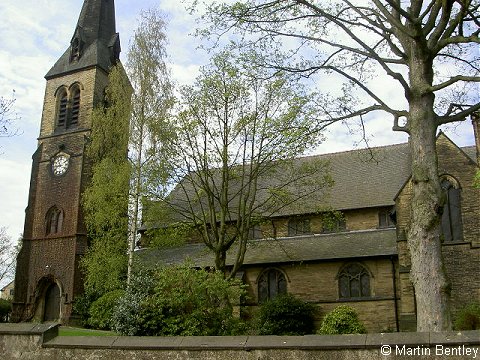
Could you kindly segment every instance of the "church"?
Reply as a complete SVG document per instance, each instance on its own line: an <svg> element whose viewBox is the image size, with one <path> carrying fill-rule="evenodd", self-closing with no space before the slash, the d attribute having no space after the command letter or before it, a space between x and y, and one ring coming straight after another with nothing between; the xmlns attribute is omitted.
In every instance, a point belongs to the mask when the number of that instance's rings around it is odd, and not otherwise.
<svg viewBox="0 0 480 360"><path fill-rule="evenodd" d="M368 332L416 331L416 311L414 291L410 278L410 257L406 239L410 218L411 182L410 176L412 156L408 143L312 156L298 160L327 163L334 184L319 196L313 194L291 210L278 214L252 231L242 267L236 275L247 286L248 296L241 304L241 312L248 318L262 302L283 293L288 293L316 305L318 311L317 326L325 314L340 305L348 305L356 309ZM445 267L451 287L451 303L453 313L476 299L480 299L480 189L474 186L475 175L479 170L480 133L478 117L471 120L475 132L476 146L460 148L440 131L436 141L441 184L448 198L442 217L442 249ZM179 264L188 259L198 268L212 267L215 262L213 254L203 243L194 240L186 245L164 249L145 248L137 252L142 261L151 265L164 265ZM332 210L342 215L331 220L328 212L317 212L319 208ZM233 267L236 255L227 252L227 266ZM148 229L144 227L144 241L148 243ZM258 188L268 188L268 184L259 184Z"/></svg>
<svg viewBox="0 0 480 360"><path fill-rule="evenodd" d="M408 142L364 150L357 150L314 156L310 160L328 163L333 184L317 204L314 197L291 212L285 212L253 231L242 268L237 275L248 287L248 298L241 303L243 313L254 311L261 303L282 293L288 293L316 305L321 316L341 304L347 304L355 308L369 332L416 330L416 312L414 290L410 280L410 259L405 235L410 222L409 206L411 197L410 170L412 154ZM114 0L85 0L69 46L46 75L46 88L37 150L33 155L32 170L22 249L18 257L14 298L14 318L18 321L60 321L67 324L72 317L73 304L84 289L78 263L88 247L88 239L82 213L81 196L91 177L92 164L86 156L85 148L92 130L92 109L103 100L110 67L119 62L120 42L115 27ZM459 147L441 132L437 138L439 173L448 200L442 218L442 247L446 271L451 284L451 300L454 313L480 295L480 189L474 186L474 176L480 169L480 119L472 118L476 146ZM136 252L142 261L153 264L178 264L189 258L197 267L211 267L214 259L202 243L191 243L167 249L144 248ZM314 210L321 207L331 209L341 214L335 224L326 226L324 215ZM233 262L227 258L227 265Z"/></svg>

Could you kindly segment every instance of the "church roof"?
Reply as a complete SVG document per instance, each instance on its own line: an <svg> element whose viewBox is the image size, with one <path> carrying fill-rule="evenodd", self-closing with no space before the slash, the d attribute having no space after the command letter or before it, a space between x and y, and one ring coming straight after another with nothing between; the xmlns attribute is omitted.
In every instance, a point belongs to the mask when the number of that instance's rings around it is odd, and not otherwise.
<svg viewBox="0 0 480 360"><path fill-rule="evenodd" d="M309 194L289 205L276 210L273 214L269 213L263 215L277 217L316 213L323 210L346 210L375 207L393 206L395 195L409 177L411 160L409 147L407 143L373 148L304 157L295 160L293 167L305 164L319 164L320 171L316 172L309 180L301 185L303 194ZM183 209L187 209L192 203L191 199L196 199L195 190L187 183L174 189L170 195L170 203L177 214L172 217L178 221L182 221ZM283 174L292 169L285 169L275 172L275 176L267 176L259 179L257 200L260 204L270 193L275 184L284 184ZM297 194L299 185L295 182L285 188L292 194ZM325 175L330 176L334 183L330 186L319 186L324 180ZM234 184L230 184L230 190L234 195L237 191ZM236 212L233 208L231 214L235 216ZM236 201L231 201L232 206L236 205Z"/></svg>
<svg viewBox="0 0 480 360"><path fill-rule="evenodd" d="M303 163L315 163L322 164L321 171L313 176L318 176L318 182L313 181L306 185L312 187L310 195L270 215L278 217L315 213L323 209L346 210L379 207L387 207L395 205L395 197L411 175L411 154L408 142L392 145L303 157L295 160L294 166L299 166ZM183 209L188 209L187 204L191 206L191 199L198 198L194 194L194 189L184 183L183 188L178 187L170 193L171 204L181 214ZM261 202L276 182L281 183L282 171L276 171L277 177L272 176L260 179L258 187L258 196ZM315 188L327 172L334 182L330 187ZM475 146L461 148L469 158L475 161ZM296 183L287 188L294 195ZM173 216L177 220L182 221L182 216ZM235 188L232 184L232 192L235 192ZM230 212L235 215L235 208Z"/></svg>
<svg viewBox="0 0 480 360"><path fill-rule="evenodd" d="M69 47L45 76L48 79L74 71L94 66L98 66L107 71L118 59L120 48L119 36L116 32L115 17L114 0L85 0ZM78 58L72 59L72 54L78 46L79 54Z"/></svg>
<svg viewBox="0 0 480 360"><path fill-rule="evenodd" d="M396 229L385 229L383 230L371 230L326 234L322 234L272 239L253 240L248 243L243 266L262 264L274 264L297 262L346 259L353 258L380 257L397 255L396 238ZM153 248L140 250L135 253L144 265L167 265L180 264L188 259L193 262L194 266L203 267L214 266L214 254L203 244L188 244L182 246L158 249ZM233 265L235 254L230 252L227 255L227 265Z"/></svg>

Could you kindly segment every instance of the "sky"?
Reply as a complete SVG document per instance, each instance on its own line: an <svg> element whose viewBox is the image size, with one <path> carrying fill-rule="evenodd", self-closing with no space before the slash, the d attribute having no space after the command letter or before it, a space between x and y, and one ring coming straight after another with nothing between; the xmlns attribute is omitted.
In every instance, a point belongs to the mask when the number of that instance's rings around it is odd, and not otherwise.
<svg viewBox="0 0 480 360"><path fill-rule="evenodd" d="M9 138L0 138L0 227L6 227L12 241L16 241L23 231L24 217L28 196L32 156L36 150L46 81L44 76L69 45L83 4L83 0L0 0L0 96L9 97L14 89L16 101L13 107L19 118L14 124L20 134ZM121 58L124 62L130 39L136 26L140 11L152 8L158 8L164 12L168 21L167 33L169 40L168 50L170 66L173 78L180 84L188 84L192 83L200 67L208 62L208 55L198 48L200 40L191 35L198 25L195 21L195 16L187 13L181 0L116 0L116 22L122 45ZM351 133L347 127L340 125L331 128L325 134L325 140L316 151L320 153L334 152L354 149L363 146L359 142L359 137ZM371 119L367 125L367 131L371 146L387 145L407 141L406 134L391 131L392 121L378 117ZM456 126L450 126L444 129L448 136L460 146L472 145L474 143L471 125L468 121ZM384 86L379 81L378 86Z"/></svg>

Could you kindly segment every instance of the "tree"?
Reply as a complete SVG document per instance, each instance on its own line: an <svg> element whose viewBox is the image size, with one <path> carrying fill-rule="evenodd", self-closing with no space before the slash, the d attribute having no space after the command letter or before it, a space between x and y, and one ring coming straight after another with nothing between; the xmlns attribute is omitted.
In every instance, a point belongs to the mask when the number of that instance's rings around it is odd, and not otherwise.
<svg viewBox="0 0 480 360"><path fill-rule="evenodd" d="M122 66L118 64L111 69L109 76L109 84L106 89L106 95L105 102L93 109L91 138L87 150L87 155L92 168L92 181L84 191L82 200L85 220L90 240L90 245L86 254L82 259L82 264L85 277L85 291L100 296L110 291L124 287L127 267L128 227L128 195L131 170L127 157L127 148L128 144L131 88Z"/></svg>
<svg viewBox="0 0 480 360"><path fill-rule="evenodd" d="M11 239L8 235L5 227L0 227L0 283L7 279L11 278L14 273L16 261L16 254L17 252L15 247L12 243Z"/></svg>
<svg viewBox="0 0 480 360"><path fill-rule="evenodd" d="M322 2L303 0L249 0L226 4L216 3L210 6L206 17L212 26L204 32L208 35L237 31L237 45L246 48L265 49L258 65L309 78L322 74L330 78L328 86L338 81L337 93L325 94L319 101L319 109L323 114L326 123L356 118L363 119L377 111L384 111L393 118L393 130L409 133L412 155L412 185L411 222L407 236L411 257L411 279L415 288L418 331L443 331L451 328L449 305L449 284L442 265L440 234L441 213L445 200L439 181L435 143L437 129L440 125L462 120L480 109L478 90L480 59L478 52L480 25L479 1L429 0L373 0L353 3L349 0ZM405 99L405 104L393 104L391 97L381 95L375 83L379 74L385 74Z"/></svg>
<svg viewBox="0 0 480 360"><path fill-rule="evenodd" d="M18 134L18 129L11 129L12 122L18 118L17 114L13 112L14 110L13 106L15 102L15 92L14 90L11 98L6 98L0 95L0 137L8 137L13 136Z"/></svg>
<svg viewBox="0 0 480 360"><path fill-rule="evenodd" d="M310 96L306 96L301 86L289 83L280 73L270 78L267 72L259 74L253 68L241 70L227 52L222 52L213 57L212 64L203 68L200 75L193 86L186 86L181 89L181 110L175 120L175 137L171 137L172 155L170 159L176 171L173 175L177 186L164 203L173 209L174 216L170 219L190 226L193 231L215 255L215 268L227 274L226 256L230 249L235 259L233 268L228 269L228 277L232 278L243 263L251 230L272 216L291 211L299 201L313 194L320 196L331 181L323 163L293 160L318 143L321 138Z"/></svg>
<svg viewBox="0 0 480 360"><path fill-rule="evenodd" d="M172 85L169 72L165 62L167 56L166 49L165 21L160 13L154 9L141 13L141 19L128 53L127 70L133 88L132 103L132 114L130 122L130 149L129 156L132 167L132 174L130 198L131 209L130 230L130 241L127 283L131 277L136 241L141 218L141 201L143 197L163 199L168 175L167 163L164 159L169 155L165 145L165 138L169 136L170 130L168 114L173 104Z"/></svg>

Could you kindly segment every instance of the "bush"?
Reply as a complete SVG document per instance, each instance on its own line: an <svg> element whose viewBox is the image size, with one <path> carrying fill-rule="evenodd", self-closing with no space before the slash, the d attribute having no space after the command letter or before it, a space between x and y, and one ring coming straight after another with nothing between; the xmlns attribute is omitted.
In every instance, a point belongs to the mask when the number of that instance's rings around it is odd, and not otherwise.
<svg viewBox="0 0 480 360"><path fill-rule="evenodd" d="M353 308L345 305L337 307L326 315L318 332L318 333L323 334L362 334L367 332L364 326L360 321L356 312Z"/></svg>
<svg viewBox="0 0 480 360"><path fill-rule="evenodd" d="M89 311L92 304L99 297L94 294L90 292L86 292L80 296L76 297L73 307L74 314L79 316L81 321L82 326L89 327L88 322L90 315Z"/></svg>
<svg viewBox="0 0 480 360"><path fill-rule="evenodd" d="M115 308L119 300L124 294L124 290L114 290L104 295L92 303L89 310L90 316L87 323L91 327L97 329L107 330L111 329L111 319Z"/></svg>
<svg viewBox="0 0 480 360"><path fill-rule="evenodd" d="M190 336L205 335L233 335L239 327L238 320L233 317L232 304L236 303L245 292L239 282L225 280L222 273L217 272L213 273L202 270L196 270L187 265L169 267L153 272L143 271L133 277L131 287L120 300L113 316L113 330L125 335Z"/></svg>
<svg viewBox="0 0 480 360"><path fill-rule="evenodd" d="M303 335L313 333L314 329L314 315L315 309L314 305L305 302L289 294L276 297L264 303L260 308L257 321L258 331L260 335Z"/></svg>
<svg viewBox="0 0 480 360"><path fill-rule="evenodd" d="M4 322L8 322L9 317L9 313L10 315L12 309L11 302L7 300L3 299L0 299L0 323Z"/></svg>
<svg viewBox="0 0 480 360"><path fill-rule="evenodd" d="M480 302L475 302L466 306L459 311L455 319L454 326L456 330L476 330L480 329Z"/></svg>

